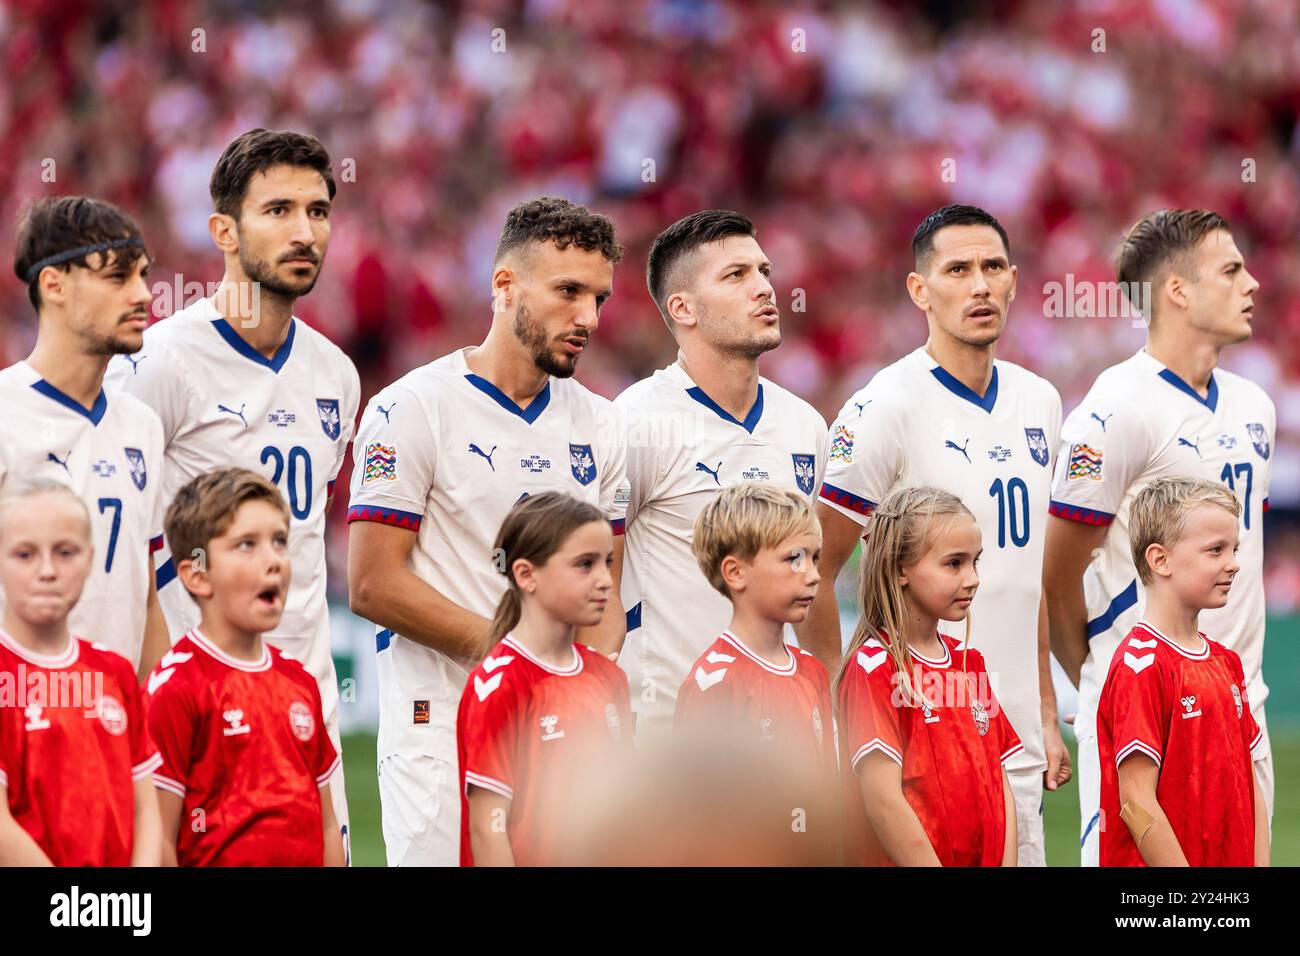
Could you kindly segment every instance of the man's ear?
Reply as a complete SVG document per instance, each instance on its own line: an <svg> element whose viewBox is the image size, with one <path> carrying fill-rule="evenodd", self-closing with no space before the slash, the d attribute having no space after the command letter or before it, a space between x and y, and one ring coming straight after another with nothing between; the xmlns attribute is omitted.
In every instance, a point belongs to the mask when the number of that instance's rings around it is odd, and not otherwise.
<svg viewBox="0 0 1300 956"><path fill-rule="evenodd" d="M671 328L676 332L676 327L695 327L698 323L698 318L692 307L690 297L684 293L678 292L669 296L665 303Z"/></svg>
<svg viewBox="0 0 1300 956"><path fill-rule="evenodd" d="M516 293L516 276L513 270L509 265L503 263L496 266L492 275L492 307L494 313L504 312L512 306Z"/></svg>
<svg viewBox="0 0 1300 956"><path fill-rule="evenodd" d="M234 217L221 213L213 212L210 216L208 222L209 234L215 246L225 254L236 254L239 249L239 239L237 229L237 224Z"/></svg>
<svg viewBox="0 0 1300 956"><path fill-rule="evenodd" d="M923 312L928 313L930 309L928 291L924 277L916 271L909 273L906 280L906 289L915 306Z"/></svg>

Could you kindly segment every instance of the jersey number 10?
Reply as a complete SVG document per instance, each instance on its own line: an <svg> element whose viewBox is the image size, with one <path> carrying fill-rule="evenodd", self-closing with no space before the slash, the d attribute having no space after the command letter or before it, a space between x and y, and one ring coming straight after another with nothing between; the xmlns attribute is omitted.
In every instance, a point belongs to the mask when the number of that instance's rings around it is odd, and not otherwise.
<svg viewBox="0 0 1300 956"><path fill-rule="evenodd" d="M1030 528L1029 492L1026 484L1019 476L1008 480L1005 484L1001 478L995 479L989 489L989 496L997 498L998 510L998 548L1007 548L1008 529L1011 542L1014 546L1022 548L1029 542Z"/></svg>

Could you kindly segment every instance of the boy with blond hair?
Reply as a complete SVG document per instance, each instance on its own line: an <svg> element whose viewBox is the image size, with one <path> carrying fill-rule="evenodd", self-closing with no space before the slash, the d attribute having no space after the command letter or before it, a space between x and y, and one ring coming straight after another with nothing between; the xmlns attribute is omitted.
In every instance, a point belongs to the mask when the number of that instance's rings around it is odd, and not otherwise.
<svg viewBox="0 0 1300 956"><path fill-rule="evenodd" d="M674 722L675 732L731 746L771 748L775 759L787 761L807 783L806 792L791 795L795 806L808 808L807 830L832 844L838 826L832 795L836 763L829 678L825 667L811 654L784 641L785 626L804 622L819 586L820 526L808 498L791 489L751 480L723 489L699 514L693 526L692 550L709 583L733 605L730 626L696 659L678 693ZM785 807L780 818L788 831L791 810Z"/></svg>
<svg viewBox="0 0 1300 956"><path fill-rule="evenodd" d="M1233 491L1216 482L1192 477L1167 477L1156 480L1136 496L1128 519L1133 559L1147 596L1144 615L1120 645L1111 663L1098 709L1098 742L1101 761L1100 863L1104 866L1268 866L1269 854L1268 814L1251 759L1264 737L1251 712L1240 656L1198 631L1200 611L1224 606L1240 566L1236 556L1242 507Z"/></svg>
<svg viewBox="0 0 1300 956"><path fill-rule="evenodd" d="M326 790L340 760L328 736L317 682L300 663L263 640L280 622L290 584L289 507L275 485L249 470L230 468L197 477L179 490L165 515L165 533L183 585L200 606L201 622L174 644L148 677L148 722L163 759L155 777L163 824L163 862L172 865L300 866L345 865L342 837Z"/></svg>

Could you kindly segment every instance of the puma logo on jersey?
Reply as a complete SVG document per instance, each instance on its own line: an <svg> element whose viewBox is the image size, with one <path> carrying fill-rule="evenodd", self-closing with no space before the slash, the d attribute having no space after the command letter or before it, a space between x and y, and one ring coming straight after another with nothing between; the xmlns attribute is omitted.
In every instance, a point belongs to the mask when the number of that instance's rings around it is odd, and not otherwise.
<svg viewBox="0 0 1300 956"><path fill-rule="evenodd" d="M1106 425L1110 417L1113 417L1113 412L1103 418L1095 412L1091 412L1090 417L1100 423L1104 434L1106 430Z"/></svg>
<svg viewBox="0 0 1300 956"><path fill-rule="evenodd" d="M65 473L71 474L67 463L70 458L71 450L69 450L62 460L52 453L47 453L47 461L55 463L64 468Z"/></svg>
<svg viewBox="0 0 1300 956"><path fill-rule="evenodd" d="M484 701L501 685L503 674L498 673L485 680L476 675L474 678L474 688L480 702Z"/></svg>
<svg viewBox="0 0 1300 956"><path fill-rule="evenodd" d="M696 462L696 471L708 473L715 479L715 485L721 486L718 474L723 462L720 461L715 469L708 468L708 466L701 462Z"/></svg>
<svg viewBox="0 0 1300 956"><path fill-rule="evenodd" d="M390 417L390 412L396 406L396 401L387 408L377 404L376 407L377 411L384 415L386 422L387 423L391 424Z"/></svg>
<svg viewBox="0 0 1300 956"><path fill-rule="evenodd" d="M476 444L470 443L468 447L469 452L483 458L488 462L490 468L494 473L495 469L492 458L498 446L494 445L491 451L487 453L483 452Z"/></svg>
<svg viewBox="0 0 1300 956"><path fill-rule="evenodd" d="M245 428L247 428L247 423L244 412L247 403L243 403L238 411L236 411L222 404L218 404L218 409L219 413L226 413L238 417L243 423Z"/></svg>
<svg viewBox="0 0 1300 956"><path fill-rule="evenodd" d="M961 453L970 464L970 458L967 449L970 440L968 437L965 442L961 447L951 440L945 440L945 448L953 449Z"/></svg>
<svg viewBox="0 0 1300 956"><path fill-rule="evenodd" d="M1193 696L1183 696L1180 701L1184 709L1184 713L1181 715L1183 719L1187 719L1201 716L1201 710L1196 708L1197 697Z"/></svg>
<svg viewBox="0 0 1300 956"><path fill-rule="evenodd" d="M860 418L866 405L870 404L872 400L868 400L862 403L853 403L858 411L858 417Z"/></svg>
<svg viewBox="0 0 1300 956"><path fill-rule="evenodd" d="M562 730L556 731L555 729L558 723L558 715L547 715L540 718L539 722L544 732L540 739L545 741L563 738L566 732Z"/></svg>
<svg viewBox="0 0 1300 956"><path fill-rule="evenodd" d="M1154 663L1155 659L1155 654L1151 653L1139 656L1126 651L1124 655L1124 662L1135 674L1139 674Z"/></svg>
<svg viewBox="0 0 1300 956"><path fill-rule="evenodd" d="M484 670L490 674L498 668L510 664L515 658L511 655L504 655L495 658L489 655L484 660L482 664Z"/></svg>
<svg viewBox="0 0 1300 956"><path fill-rule="evenodd" d="M715 651L710 651L706 656L706 661L711 664L724 663L734 663L736 659L735 656L725 654Z"/></svg>
<svg viewBox="0 0 1300 956"><path fill-rule="evenodd" d="M133 375L137 374L138 364L148 356L141 355L137 358L130 354L125 354L124 356L131 366Z"/></svg>
<svg viewBox="0 0 1300 956"><path fill-rule="evenodd" d="M1181 447L1185 446L1193 449L1197 455L1198 459L1201 459L1201 454L1199 450L1199 435L1196 444L1183 437L1178 437L1178 446Z"/></svg>
<svg viewBox="0 0 1300 956"><path fill-rule="evenodd" d="M223 719L230 725L223 728L223 735L228 737L237 735L248 734L251 730L251 725L243 723L244 715L242 709L228 709L223 712Z"/></svg>
<svg viewBox="0 0 1300 956"><path fill-rule="evenodd" d="M24 714L26 719L25 730L30 732L47 729L51 726L50 722L43 714L43 706L34 704L27 706L24 710Z"/></svg>
<svg viewBox="0 0 1300 956"><path fill-rule="evenodd" d="M706 672L702 666L697 666L694 676L696 682L702 692L707 690L722 681L727 671L725 667L713 672Z"/></svg>

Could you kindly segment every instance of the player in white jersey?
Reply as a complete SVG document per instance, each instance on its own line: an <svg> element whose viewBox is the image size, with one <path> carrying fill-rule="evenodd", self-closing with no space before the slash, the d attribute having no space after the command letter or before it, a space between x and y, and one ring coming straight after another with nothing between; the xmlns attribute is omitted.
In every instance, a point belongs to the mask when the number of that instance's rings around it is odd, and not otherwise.
<svg viewBox="0 0 1300 956"><path fill-rule="evenodd" d="M1061 419L1060 397L1051 383L1012 363L995 360L995 345L1004 328L1017 281L1004 230L990 214L975 207L952 204L928 216L917 229L912 242L916 266L906 282L913 302L928 317L928 343L882 371L848 401L831 427L829 461L818 505L824 533L823 578L833 582L854 549L875 505L897 488L931 484L957 495L975 516L985 542L979 566L981 585L970 619L972 645L984 654L995 693L1025 749L1006 765L1017 805L1018 865L1045 866L1041 790L1058 788L1070 778L1069 759L1057 723L1040 573L1051 481L1051 454L1057 443ZM834 588L822 587L805 628L813 651L837 666L841 637ZM966 624L950 624L944 631L961 640Z"/></svg>
<svg viewBox="0 0 1300 956"><path fill-rule="evenodd" d="M52 197L36 201L25 213L17 234L14 268L39 316L38 339L30 357L0 372L0 481L50 477L70 485L85 501L93 522L94 569L70 618L73 631L109 646L147 674L147 659L166 650L167 632L154 587L152 551L162 544L162 435L157 415L131 396L106 395L102 383L111 356L139 350L151 300L146 281L149 261L138 227L125 213L108 203L81 197Z"/></svg>
<svg viewBox="0 0 1300 956"><path fill-rule="evenodd" d="M687 216L660 233L651 248L647 268L647 286L679 348L677 361L628 388L615 400L627 427L629 496L622 596L628 611L626 640L618 662L628 673L638 735L670 732L678 689L698 657L730 623L732 608L700 571L690 546L695 518L722 488L747 480L771 481L814 496L826 463L825 420L811 405L759 374L760 356L782 342L770 264L747 217L728 210L707 210Z"/></svg>
<svg viewBox="0 0 1300 956"><path fill-rule="evenodd" d="M543 198L517 206L508 215L493 264L493 325L481 346L458 350L404 376L369 400L358 433L349 512L349 591L353 612L375 623L380 697L378 752L383 831L389 865L458 865L460 806L456 727L458 706L468 674L488 650L489 624L507 584L492 547L505 516L518 500L543 491L561 491L598 505L611 520L619 553L627 490L623 441L612 405L570 378L612 290L613 267L623 255L609 220L562 199ZM604 648L619 643L624 619L616 586L600 628L581 632L579 641Z"/></svg>
<svg viewBox="0 0 1300 956"><path fill-rule="evenodd" d="M1222 349L1251 336L1252 300L1259 283L1248 273L1226 222L1215 213L1197 210L1166 210L1146 216L1128 234L1117 259L1121 288L1146 289L1140 300L1151 304L1146 348L1100 374L1085 398L1065 422L1053 489L1044 569L1054 654L1079 690L1079 711L1074 724L1078 745L1082 863L1098 864L1100 773L1095 721L1099 698L1115 649L1137 621L1145 594L1134 567L1127 530L1131 502L1151 481L1164 476L1195 476L1223 482L1237 493L1243 508L1238 557L1240 567L1225 607L1201 613L1201 627L1210 637L1240 654L1254 717L1265 734L1265 744L1254 751L1257 778L1271 813L1274 779L1263 706L1267 693L1261 670L1265 625L1263 574L1263 528L1276 419L1273 403L1258 385L1217 367Z"/></svg>
<svg viewBox="0 0 1300 956"><path fill-rule="evenodd" d="M115 360L110 372L110 386L145 401L161 418L165 450L162 498L166 504L194 477L223 467L242 466L265 476L280 488L291 510L290 555L292 579L281 624L265 638L300 662L319 683L329 736L340 753L337 679L332 659L326 585L325 524L334 480L344 460L359 406L359 379L352 361L323 335L293 316L293 304L315 285L330 240L330 204L335 191L328 154L316 139L296 133L253 130L230 143L213 172L211 190L215 210L208 222L214 243L225 255L225 273L213 298L200 300L146 330L141 352ZM175 575L179 558L163 551L157 575L159 594L171 634L178 639L199 623L199 608ZM347 846L347 808L342 776L330 783L333 802Z"/></svg>

